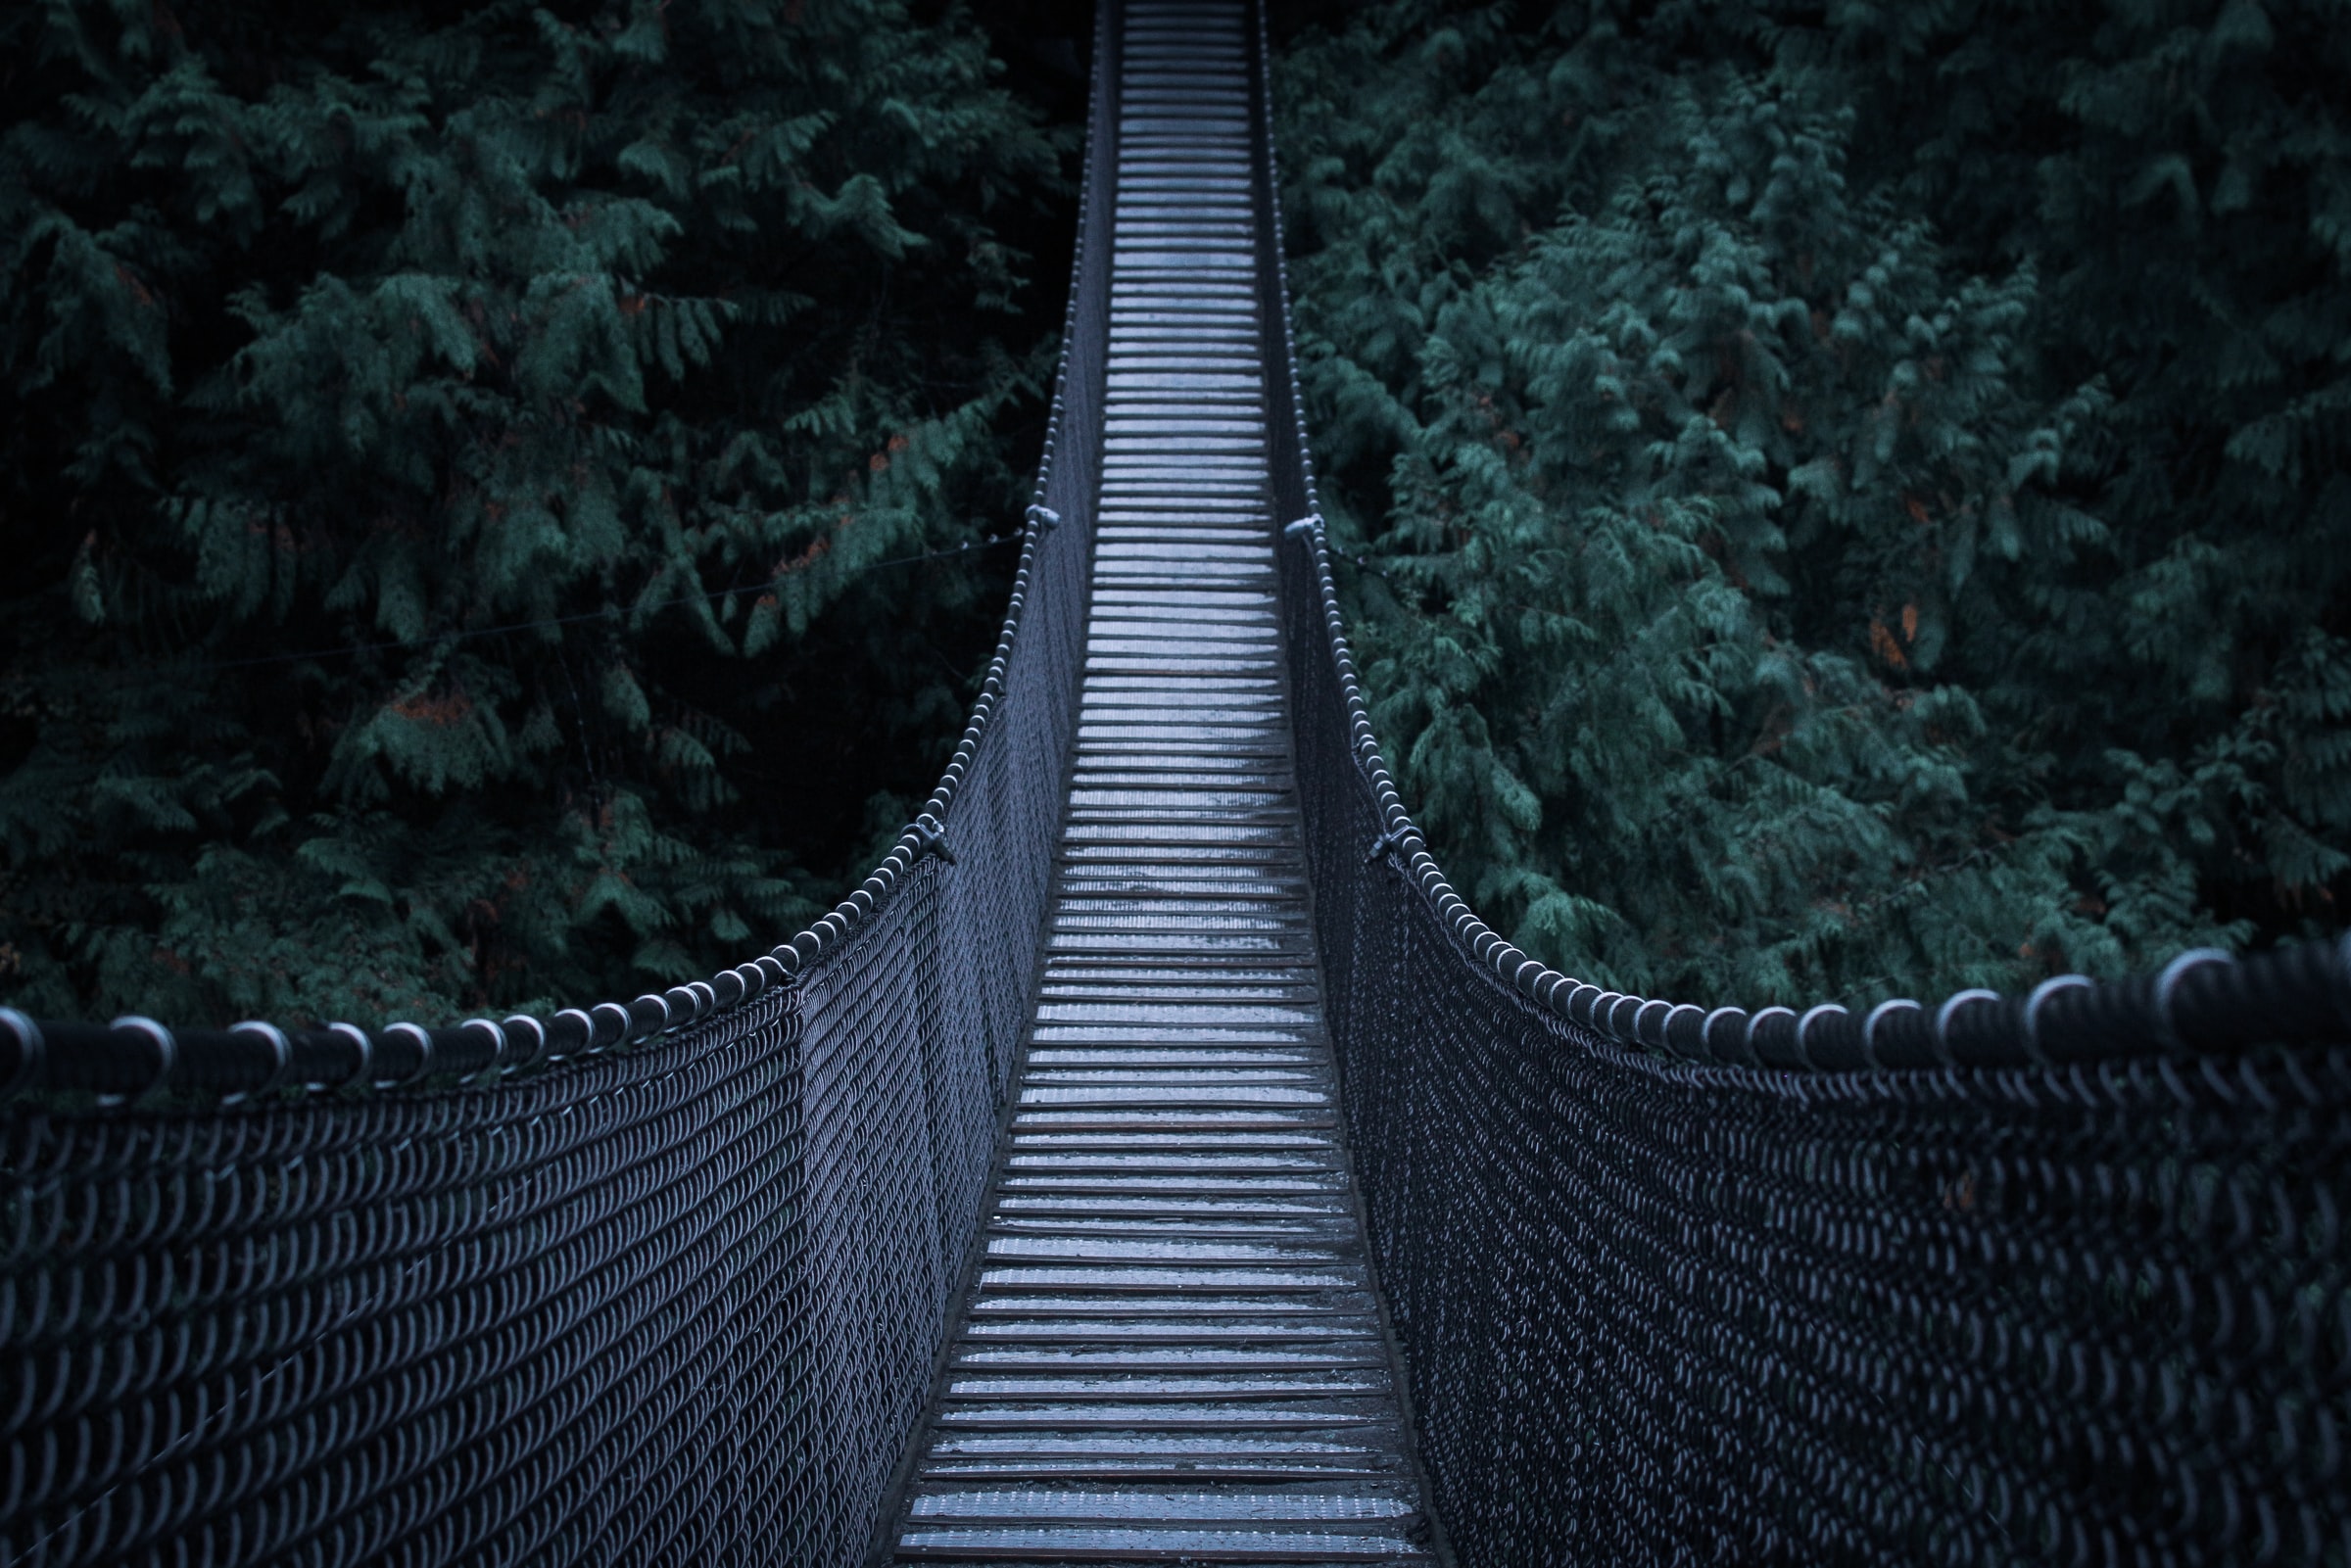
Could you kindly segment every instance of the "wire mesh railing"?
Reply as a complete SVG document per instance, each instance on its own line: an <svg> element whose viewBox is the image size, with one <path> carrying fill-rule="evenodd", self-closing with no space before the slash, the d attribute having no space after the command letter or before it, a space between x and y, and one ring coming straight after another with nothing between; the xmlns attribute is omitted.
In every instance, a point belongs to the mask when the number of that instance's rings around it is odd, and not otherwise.
<svg viewBox="0 0 2351 1568"><path fill-rule="evenodd" d="M1037 957L1075 717L1099 451L1116 93L1114 6L1099 17L1079 244L1053 414L1006 622L968 729L925 811L869 879L821 923L753 963L628 1003L448 1026L175 1029L145 1018L77 1025L0 1016L0 1560L13 1564L854 1563L920 1405L977 1214Z"/></svg>
<svg viewBox="0 0 2351 1568"><path fill-rule="evenodd" d="M2351 1563L2351 938L2246 959L2200 951L2127 984L2054 979L2022 999L1982 991L1869 1011L1705 1008L1608 992L1549 970L1486 926L1447 882L1407 812L1367 721L1320 525L1287 314L1263 30L1256 157L1276 516L1291 520L1279 558L1297 763L1330 1021L1382 1291L1402 1346L1433 1499L1462 1562Z"/></svg>

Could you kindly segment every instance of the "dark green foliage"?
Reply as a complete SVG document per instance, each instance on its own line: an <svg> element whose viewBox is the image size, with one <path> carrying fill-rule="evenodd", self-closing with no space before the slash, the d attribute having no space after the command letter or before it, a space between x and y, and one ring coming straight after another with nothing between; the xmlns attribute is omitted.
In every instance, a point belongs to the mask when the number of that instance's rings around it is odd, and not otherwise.
<svg viewBox="0 0 2351 1568"><path fill-rule="evenodd" d="M2351 889L2351 135L2340 105L2351 68L2351 9L2331 0L1855 8L1811 48L1834 51L1863 107L1870 170L1937 219L1970 267L2033 260L2041 283L2029 330L2047 398L2075 384L2096 388L2099 414L2068 448L2060 494L2086 519L2000 575L1998 610L1978 624L1971 667L2019 688L2045 711L2062 790L2091 800L2098 772L2116 773L2117 834L2169 839L2186 865L2165 872L2211 909L2276 935L2308 924L2339 927Z"/></svg>
<svg viewBox="0 0 2351 1568"><path fill-rule="evenodd" d="M47 0L0 20L12 121L0 139L7 673L0 683L0 934L12 1002L42 1012L372 1019L591 997L671 982L780 939L908 813L951 741L1001 605L1006 555L890 565L1010 529L1037 434L1060 263L1024 255L1023 231L1067 226L1065 160L1075 145L1001 85L984 36L960 10L927 22L890 0L366 6Z"/></svg>
<svg viewBox="0 0 2351 1568"><path fill-rule="evenodd" d="M2351 885L2351 668L2344 461L2351 166L2319 88L2351 66L2340 24L2255 48L2249 8L1839 7L1829 24L1796 7L1395 5L1305 33L1277 74L1302 349L1333 534L1362 563L1348 582L1379 728L1440 857L1504 930L1567 971L1644 994L1763 1002L2019 985L2054 970L2111 973L2193 942L2240 942L2327 922Z"/></svg>

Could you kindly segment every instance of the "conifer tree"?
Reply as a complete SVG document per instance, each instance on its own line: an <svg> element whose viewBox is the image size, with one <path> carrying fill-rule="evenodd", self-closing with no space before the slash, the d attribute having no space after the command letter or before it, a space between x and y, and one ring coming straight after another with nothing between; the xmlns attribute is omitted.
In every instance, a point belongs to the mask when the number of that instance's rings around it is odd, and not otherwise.
<svg viewBox="0 0 2351 1568"><path fill-rule="evenodd" d="M1835 51L1867 126L1868 172L1937 218L1958 261L1986 269L2030 260L2040 281L2025 335L2047 396L2086 387L2098 415L2064 451L2051 510L1979 594L1964 655L1990 702L2021 724L2037 717L2058 797L2104 802L2105 878L2126 902L2158 885L2267 936L2340 928L2351 897L2351 137L2342 128L2342 83L2351 77L2351 30L2342 7L2318 0L1852 8L1815 47Z"/></svg>
<svg viewBox="0 0 2351 1568"><path fill-rule="evenodd" d="M2323 402L2351 347L2317 198L2343 168L2315 97L2246 86L2205 118L2166 101L2171 133L2226 146L2269 136L2266 261L2219 244L2150 265L2105 236L2158 149L2130 145L2146 117L2075 137L2044 128L2057 110L2095 117L2102 69L2153 93L2180 40L2123 6L2111 27L2065 6L1800 7L1439 6L1401 0L1310 27L1288 52L1277 80L1309 405L1379 727L1441 858L1514 940L1573 973L1641 993L1749 1002L1915 994L2146 964L2183 945L2284 935L2348 892L2351 683L2343 662L2343 516ZM2275 373L2254 394L2210 321L2216 312L2267 319ZM2225 78L2237 56L2211 38L2198 45ZM2055 63L2011 74L2011 54Z"/></svg>
<svg viewBox="0 0 2351 1568"><path fill-rule="evenodd" d="M950 745L1001 603L1005 551L924 561L1013 528L1049 368L1059 268L1032 266L1021 235L1064 226L1071 136L1011 95L973 18L882 0L675 0L264 7L233 0L45 0L0 16L10 110L0 140L0 506L9 560L0 714L0 984L36 1012L376 1019L588 998L674 980L780 938L906 813Z"/></svg>

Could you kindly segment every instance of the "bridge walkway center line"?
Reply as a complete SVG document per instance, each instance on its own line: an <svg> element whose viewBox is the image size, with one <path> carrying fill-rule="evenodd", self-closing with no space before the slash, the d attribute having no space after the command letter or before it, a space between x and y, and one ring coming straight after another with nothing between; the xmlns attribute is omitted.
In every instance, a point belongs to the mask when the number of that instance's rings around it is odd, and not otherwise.
<svg viewBox="0 0 2351 1568"><path fill-rule="evenodd" d="M1252 219L1246 12L1212 0L1146 0L1126 12L1101 489L1077 755L1038 1004L999 1178L987 1201L984 1259L966 1302L894 1531L899 1562L1430 1563L1427 1529L1351 1189L1308 914L1279 668Z"/></svg>

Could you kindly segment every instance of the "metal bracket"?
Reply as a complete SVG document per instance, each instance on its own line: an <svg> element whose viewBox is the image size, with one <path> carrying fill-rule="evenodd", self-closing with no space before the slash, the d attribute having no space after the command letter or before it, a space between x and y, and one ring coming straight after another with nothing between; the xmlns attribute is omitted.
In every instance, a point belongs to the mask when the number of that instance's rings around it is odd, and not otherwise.
<svg viewBox="0 0 2351 1568"><path fill-rule="evenodd" d="M1367 853L1365 863L1369 865L1388 857L1402 842L1411 831L1409 826L1388 830L1372 841Z"/></svg>
<svg viewBox="0 0 2351 1568"><path fill-rule="evenodd" d="M910 830L917 839L916 860L928 855L936 855L950 865L958 864L946 842L944 826L930 814L926 812L914 820Z"/></svg>

